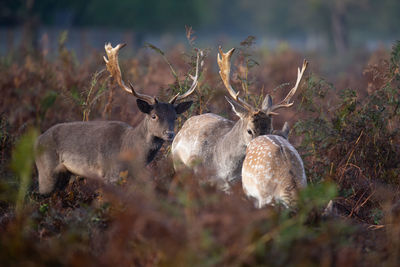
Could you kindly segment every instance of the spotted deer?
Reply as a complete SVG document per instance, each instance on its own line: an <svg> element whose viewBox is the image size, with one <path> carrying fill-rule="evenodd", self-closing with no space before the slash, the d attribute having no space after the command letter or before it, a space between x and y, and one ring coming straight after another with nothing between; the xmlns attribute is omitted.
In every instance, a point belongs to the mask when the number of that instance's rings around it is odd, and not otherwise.
<svg viewBox="0 0 400 267"><path fill-rule="evenodd" d="M232 99L226 98L235 113L240 119L236 122L229 120L215 114L209 113L191 117L186 121L174 140L172 144L172 155L174 162L175 170L185 166L191 168L196 172L204 168L212 172L213 180L219 184L223 190L227 191L230 187L229 183L240 179L242 164L245 156L246 148L250 141L260 135L264 135L269 134L273 131L272 126L272 116L278 114L273 111L283 108L287 108L293 105L290 101L291 97L295 94L302 76L306 67L306 62L304 62L302 71L298 73L297 81L295 85L284 99L276 105L272 105L272 99L270 95L266 96L260 109L254 107L243 100L230 84L231 57L235 49L232 49L225 53L219 48L219 53L217 59L221 78Z"/></svg>
<svg viewBox="0 0 400 267"><path fill-rule="evenodd" d="M175 135L174 126L177 115L187 110L191 105L193 101L177 102L191 95L194 91L198 83L199 65L204 53L198 50L195 75L191 76L193 83L187 92L182 95L178 94L173 97L167 102L161 102L155 97L139 93L130 82L128 87L122 80L118 59L119 50L126 44L119 44L114 48L108 43L104 47L108 58L104 57L107 69L110 74L121 88L137 98L136 102L139 110L144 114L143 120L135 127L119 121L101 121L61 123L52 127L38 137L36 144L37 155L35 160L39 176L39 193L44 194L51 193L57 185L63 187L69 179L69 175L73 174L85 177L99 177L108 182L116 182L119 178L120 172L127 169L128 164L133 165L138 169L142 169L151 162L165 141L172 141ZM123 155L131 160L128 162L123 159Z"/></svg>
<svg viewBox="0 0 400 267"><path fill-rule="evenodd" d="M302 160L296 149L288 142L287 137L289 132L289 128L286 122L282 130L273 135L265 135L259 136L251 141L247 148L242 170L242 183L243 189L246 195L256 200L256 206L260 208L268 204L282 203L285 207L293 207L296 201L299 190L307 186L307 181Z"/></svg>

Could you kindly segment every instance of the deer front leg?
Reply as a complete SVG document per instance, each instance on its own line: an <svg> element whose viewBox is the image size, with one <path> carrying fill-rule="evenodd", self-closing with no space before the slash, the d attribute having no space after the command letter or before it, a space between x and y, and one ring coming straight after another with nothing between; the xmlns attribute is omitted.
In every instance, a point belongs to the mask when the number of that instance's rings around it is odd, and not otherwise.
<svg viewBox="0 0 400 267"><path fill-rule="evenodd" d="M39 184L39 193L44 195L49 194L54 191L56 186L61 187L65 187L69 180L69 176L65 167L62 163L60 163L56 151L44 151L41 155L37 156L36 160L36 164L38 171L39 176L38 180Z"/></svg>

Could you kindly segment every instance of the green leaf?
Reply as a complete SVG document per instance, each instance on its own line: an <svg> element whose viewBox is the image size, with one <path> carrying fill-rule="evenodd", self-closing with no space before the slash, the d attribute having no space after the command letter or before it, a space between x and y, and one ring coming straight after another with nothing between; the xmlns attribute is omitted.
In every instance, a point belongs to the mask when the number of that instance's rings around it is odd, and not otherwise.
<svg viewBox="0 0 400 267"><path fill-rule="evenodd" d="M18 214L22 209L27 191L31 180L31 174L33 166L34 160L34 145L36 140L38 136L38 130L33 128L26 133L21 137L14 149L12 155L11 167L14 172L19 180L19 188L16 201L16 210Z"/></svg>
<svg viewBox="0 0 400 267"><path fill-rule="evenodd" d="M40 205L39 209L40 213L44 214L45 213L48 211L49 207L49 205L47 204L44 204Z"/></svg>
<svg viewBox="0 0 400 267"><path fill-rule="evenodd" d="M325 207L328 203L331 200L337 196L337 185L333 183L329 182L324 182L314 185L310 185L302 191L300 193L299 204L305 207L311 208L309 207L321 208Z"/></svg>

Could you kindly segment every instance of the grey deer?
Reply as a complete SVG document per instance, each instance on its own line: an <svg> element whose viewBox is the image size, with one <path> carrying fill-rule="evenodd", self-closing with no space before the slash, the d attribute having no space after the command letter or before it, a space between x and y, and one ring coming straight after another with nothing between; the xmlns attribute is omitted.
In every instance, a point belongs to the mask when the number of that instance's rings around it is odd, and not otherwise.
<svg viewBox="0 0 400 267"><path fill-rule="evenodd" d="M260 208L266 205L271 204L280 203L289 208L293 207L297 200L299 191L307 186L307 182L303 162L297 150L288 142L287 137L289 132L289 128L286 122L283 129L273 135L263 135L256 138L251 141L247 148L242 170L242 183L243 189L246 195L255 199L257 208Z"/></svg>
<svg viewBox="0 0 400 267"><path fill-rule="evenodd" d="M283 108L287 108L293 105L290 100L297 90L302 74L298 78L295 86L282 101L273 106L271 96L267 94L263 102L260 110L252 106L239 97L239 93L234 90L230 83L231 57L235 49L230 49L227 53L223 53L220 46L217 61L220 69L219 73L225 86L233 100L225 98L230 104L234 112L240 118L236 122L229 120L215 114L209 113L191 117L184 124L182 128L178 133L172 144L172 153L175 169L178 169L184 166L192 168L197 172L204 168L212 171L212 179L225 191L229 191L230 183L241 178L241 170L246 151L246 148L250 141L260 135L265 135L273 132L272 123L272 116L278 114L273 111Z"/></svg>
<svg viewBox="0 0 400 267"><path fill-rule="evenodd" d="M38 137L36 144L37 155L35 160L39 175L39 193L44 194L49 194L57 187L64 187L71 173L77 175L85 177L99 177L108 182L116 182L119 178L120 172L127 169L127 163L121 155L131 155L131 160L137 168L141 169L151 162L165 141L172 141L175 135L174 126L177 115L187 110L191 106L192 101L176 103L192 94L198 83L199 65L204 53L198 49L195 74L191 77L193 82L189 90L182 95L178 94L173 97L166 103L158 101L156 97L138 93L130 82L128 87L122 80L118 59L119 50L126 44L119 44L113 48L109 42L104 46L108 59L104 57L107 69L111 75L122 89L136 97L136 102L139 109L145 115L143 120L135 127L119 121L101 121L61 123L52 127Z"/></svg>

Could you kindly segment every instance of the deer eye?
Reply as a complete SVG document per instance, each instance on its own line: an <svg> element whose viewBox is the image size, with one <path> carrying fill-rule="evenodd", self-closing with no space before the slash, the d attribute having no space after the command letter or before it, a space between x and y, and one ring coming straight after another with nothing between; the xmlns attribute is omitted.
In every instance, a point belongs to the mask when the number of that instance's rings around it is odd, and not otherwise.
<svg viewBox="0 0 400 267"><path fill-rule="evenodd" d="M155 120L156 118L157 120L157 115L153 114L152 113L151 118Z"/></svg>
<svg viewBox="0 0 400 267"><path fill-rule="evenodd" d="M253 131L250 129L248 129L247 132L249 135L253 135Z"/></svg>

